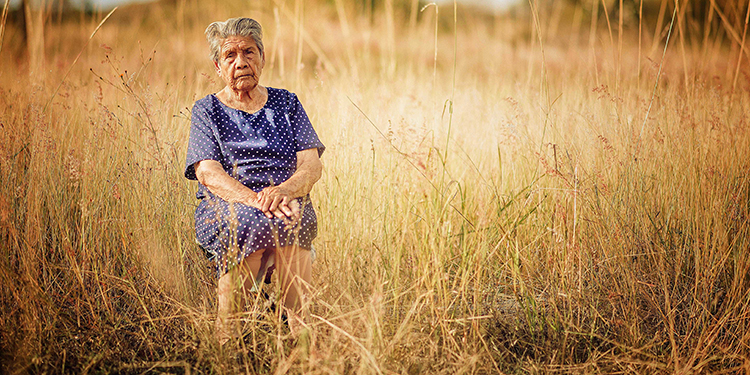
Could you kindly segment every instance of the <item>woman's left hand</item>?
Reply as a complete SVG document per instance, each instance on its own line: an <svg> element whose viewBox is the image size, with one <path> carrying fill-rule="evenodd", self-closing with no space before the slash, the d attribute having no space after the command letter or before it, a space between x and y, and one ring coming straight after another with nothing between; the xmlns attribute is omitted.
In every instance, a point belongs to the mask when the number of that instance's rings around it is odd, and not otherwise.
<svg viewBox="0 0 750 375"><path fill-rule="evenodd" d="M262 191L258 193L257 198L261 211L265 213L269 218L276 217L284 220L287 226L294 225L298 222L301 216L301 203L295 198L304 196L309 193L314 183L320 178L322 170L322 165L319 158L319 152L317 148L311 148L297 152L297 168L295 172L289 179L277 186L266 187Z"/></svg>
<svg viewBox="0 0 750 375"><path fill-rule="evenodd" d="M273 186L263 189L259 194L258 192L257 200L260 204L260 209L265 213L269 213L278 218L291 220L295 224L300 217L300 206L298 201L284 188L277 186Z"/></svg>

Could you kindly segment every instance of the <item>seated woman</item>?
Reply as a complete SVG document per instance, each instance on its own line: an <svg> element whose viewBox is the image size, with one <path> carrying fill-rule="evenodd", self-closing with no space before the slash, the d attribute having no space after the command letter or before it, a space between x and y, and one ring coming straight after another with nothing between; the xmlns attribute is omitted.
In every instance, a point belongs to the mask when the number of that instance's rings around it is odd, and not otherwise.
<svg viewBox="0 0 750 375"><path fill-rule="evenodd" d="M224 342L234 334L227 317L244 306L273 258L282 294L282 301L293 330L311 277L311 242L317 234L316 216L308 195L313 185L321 177L322 165L319 158L325 148L319 139L296 95L285 90L261 86L259 81L265 61L261 25L250 18L234 18L226 21L212 23L205 31L216 71L227 85L220 91L198 100L193 107L185 177L201 182L197 196L201 200L195 212L195 228L198 242L214 259L218 280L218 295L217 336Z"/></svg>

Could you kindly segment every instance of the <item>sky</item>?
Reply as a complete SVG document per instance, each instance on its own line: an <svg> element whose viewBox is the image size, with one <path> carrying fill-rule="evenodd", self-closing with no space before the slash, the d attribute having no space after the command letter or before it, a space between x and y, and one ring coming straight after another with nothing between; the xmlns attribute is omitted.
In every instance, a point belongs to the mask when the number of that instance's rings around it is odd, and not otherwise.
<svg viewBox="0 0 750 375"><path fill-rule="evenodd" d="M511 5L519 3L524 0L458 0L459 2L470 3L481 5L486 5L487 7L499 10L507 9ZM150 1L148 0L71 0L71 2L76 3L76 2L81 3L87 2L100 5L104 9L111 8L122 4L141 1L139 2ZM453 0L433 0L437 3L442 5L447 4L451 4ZM11 8L19 5L22 0L10 0Z"/></svg>
<svg viewBox="0 0 750 375"><path fill-rule="evenodd" d="M146 2L151 0L70 0L70 3L75 4L83 4L87 2L93 4L101 5L103 9L112 8L119 5L128 3L141 2ZM13 8L19 6L22 0L10 0L10 7ZM39 0L30 0L33 2ZM4 3L4 1L1 2Z"/></svg>
<svg viewBox="0 0 750 375"><path fill-rule="evenodd" d="M497 10L504 10L514 5L526 0L457 0L461 3L469 3L473 4L486 6L489 8ZM436 1L432 0L436 3L441 5L446 4L452 4L454 0L440 0Z"/></svg>

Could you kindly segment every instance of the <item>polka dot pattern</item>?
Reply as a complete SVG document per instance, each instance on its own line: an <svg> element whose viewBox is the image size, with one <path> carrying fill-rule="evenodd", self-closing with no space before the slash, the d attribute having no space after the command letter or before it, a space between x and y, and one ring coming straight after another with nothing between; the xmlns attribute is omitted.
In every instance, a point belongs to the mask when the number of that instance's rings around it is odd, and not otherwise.
<svg viewBox="0 0 750 375"><path fill-rule="evenodd" d="M221 163L225 171L251 189L257 192L268 186L277 185L287 180L296 170L296 152L316 147L320 155L325 150L296 95L282 89L268 88L268 99L264 107L252 114L228 107L222 103L212 94L197 101L193 109L185 172L185 178L196 180L194 164L202 160L215 160ZM238 203L229 203L211 193L205 186L201 185L196 195L200 202L195 212L195 224L197 242L215 259L217 275L222 276L226 271L256 250L296 244L310 250L312 240L317 236L317 224L316 215L308 196L299 199L302 207L302 219L294 228L285 228L282 219L269 219L258 209Z"/></svg>

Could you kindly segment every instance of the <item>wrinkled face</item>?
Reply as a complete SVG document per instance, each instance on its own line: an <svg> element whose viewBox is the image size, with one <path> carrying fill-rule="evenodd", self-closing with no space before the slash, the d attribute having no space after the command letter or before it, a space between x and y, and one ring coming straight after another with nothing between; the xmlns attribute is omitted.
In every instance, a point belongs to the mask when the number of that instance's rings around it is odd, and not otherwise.
<svg viewBox="0 0 750 375"><path fill-rule="evenodd" d="M259 80L265 60L252 37L232 36L228 36L222 44L218 62L215 62L215 67L219 75L232 90L237 91L249 91L254 89L258 84Z"/></svg>

